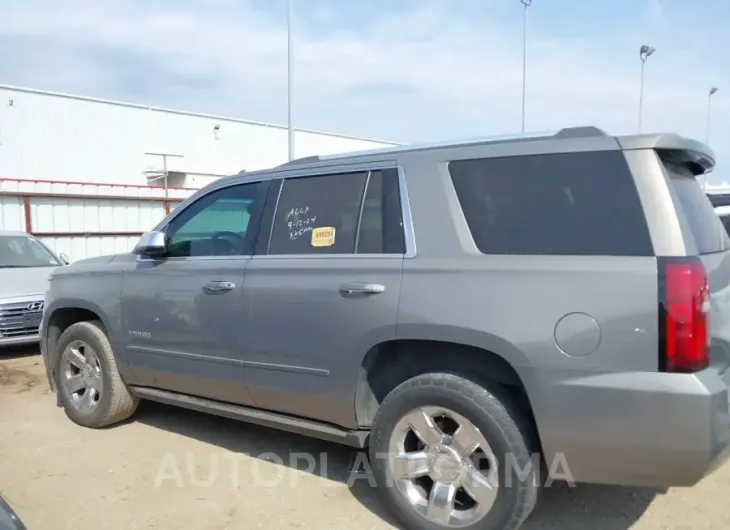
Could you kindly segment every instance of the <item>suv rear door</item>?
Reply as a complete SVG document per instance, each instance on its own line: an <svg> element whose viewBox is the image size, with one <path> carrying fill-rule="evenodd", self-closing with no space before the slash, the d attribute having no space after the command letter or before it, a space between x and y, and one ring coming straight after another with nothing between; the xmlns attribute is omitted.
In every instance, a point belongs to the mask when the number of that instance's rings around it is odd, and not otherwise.
<svg viewBox="0 0 730 530"><path fill-rule="evenodd" d="M247 269L243 289L242 351L245 379L257 407L355 428L354 393L363 356L373 345L395 338L402 265L405 247L397 169L369 167L358 169L307 171L282 171L283 179L273 184L267 203L256 252Z"/></svg>

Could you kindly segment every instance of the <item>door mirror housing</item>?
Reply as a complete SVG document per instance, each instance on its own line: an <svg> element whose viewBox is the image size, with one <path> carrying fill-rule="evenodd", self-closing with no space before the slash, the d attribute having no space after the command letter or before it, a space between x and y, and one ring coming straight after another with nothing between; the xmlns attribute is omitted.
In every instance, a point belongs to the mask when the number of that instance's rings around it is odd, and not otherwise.
<svg viewBox="0 0 730 530"><path fill-rule="evenodd" d="M70 260L68 256L64 253L60 253L58 257L64 265L68 265L70 264Z"/></svg>
<svg viewBox="0 0 730 530"><path fill-rule="evenodd" d="M145 256L154 256L159 257L166 251L165 236L164 232L155 231L151 231L143 234L135 246L132 252L135 254Z"/></svg>

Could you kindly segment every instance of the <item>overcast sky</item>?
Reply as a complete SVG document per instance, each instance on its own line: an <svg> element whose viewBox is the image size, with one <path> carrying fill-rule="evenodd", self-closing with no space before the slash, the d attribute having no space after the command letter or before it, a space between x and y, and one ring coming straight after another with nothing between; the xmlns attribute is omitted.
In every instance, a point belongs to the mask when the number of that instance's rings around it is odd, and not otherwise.
<svg viewBox="0 0 730 530"><path fill-rule="evenodd" d="M295 126L407 143L518 132L520 127L522 56L522 5L519 0L294 0L295 82ZM286 121L286 0L0 0L0 83L86 95L278 123ZM730 0L534 0L529 10L528 55L527 130L538 131L591 123L617 134L637 131L640 70L639 45L648 43L658 49L646 64L644 131L674 131L704 141L709 87L721 88L713 98L713 119L710 142L720 161L712 182L730 178L730 59L722 59L730 46Z"/></svg>

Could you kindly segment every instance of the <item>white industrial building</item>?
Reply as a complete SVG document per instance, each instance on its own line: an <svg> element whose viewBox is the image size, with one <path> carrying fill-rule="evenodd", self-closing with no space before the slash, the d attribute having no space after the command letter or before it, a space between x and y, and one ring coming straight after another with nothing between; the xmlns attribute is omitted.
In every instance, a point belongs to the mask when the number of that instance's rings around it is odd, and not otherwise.
<svg viewBox="0 0 730 530"><path fill-rule="evenodd" d="M280 165L288 159L288 130L283 126L106 100L0 85L0 229L24 230L37 235L58 252L65 252L74 260L89 256L129 250L141 233L152 226L181 199L213 180L222 176ZM295 157L364 150L395 145L391 143L298 129L294 133Z"/></svg>

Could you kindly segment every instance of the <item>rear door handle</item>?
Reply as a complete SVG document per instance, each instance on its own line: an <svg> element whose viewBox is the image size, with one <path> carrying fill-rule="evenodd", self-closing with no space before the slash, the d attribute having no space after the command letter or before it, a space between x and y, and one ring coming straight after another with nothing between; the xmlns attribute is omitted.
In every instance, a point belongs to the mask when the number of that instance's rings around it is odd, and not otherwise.
<svg viewBox="0 0 730 530"><path fill-rule="evenodd" d="M203 291L209 294L221 294L233 290L235 287L235 283L227 281L210 281L205 283L203 287Z"/></svg>
<svg viewBox="0 0 730 530"><path fill-rule="evenodd" d="M385 291L385 286L381 284L369 283L348 283L340 286L339 290L341 295L346 297L361 296L379 294Z"/></svg>

